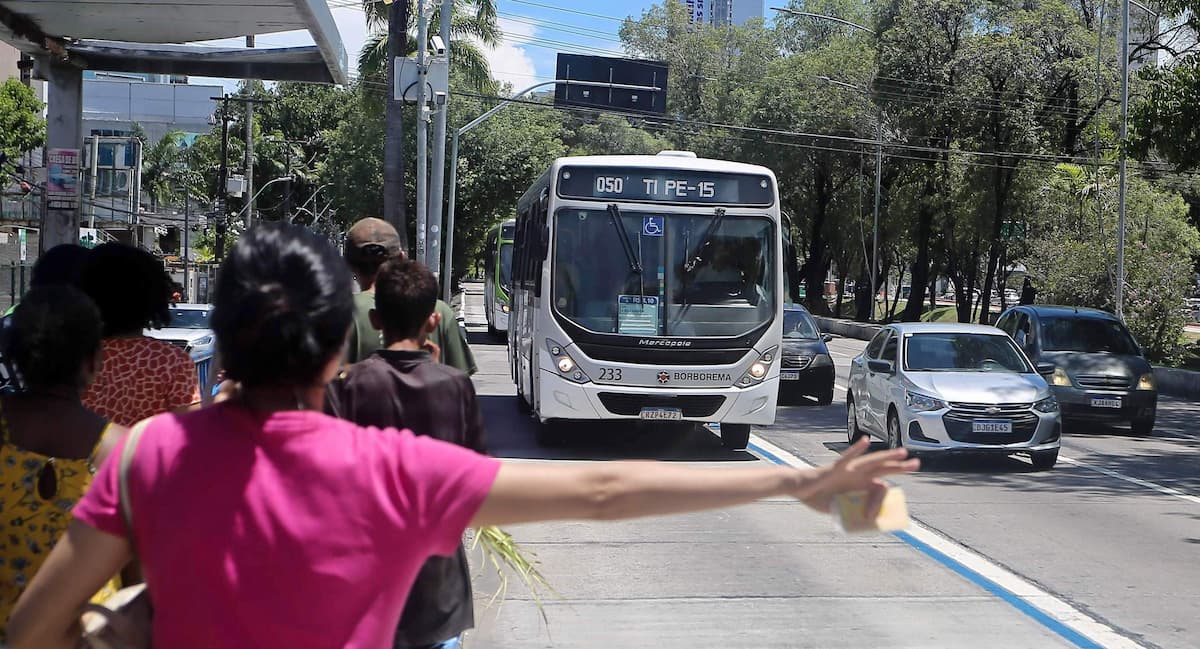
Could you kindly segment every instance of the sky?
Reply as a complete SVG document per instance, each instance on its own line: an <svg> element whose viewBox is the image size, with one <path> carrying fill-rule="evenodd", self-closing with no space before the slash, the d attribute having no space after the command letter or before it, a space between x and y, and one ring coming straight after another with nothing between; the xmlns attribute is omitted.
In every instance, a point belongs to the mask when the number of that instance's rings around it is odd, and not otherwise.
<svg viewBox="0 0 1200 649"><path fill-rule="evenodd" d="M629 16L637 17L653 4L653 0L608 0L601 2L578 0L498 0L499 23L505 39L499 46L486 52L494 77L519 89L554 78L556 52L560 51L607 56L621 56L618 32L622 19ZM357 54L368 35L363 14L354 0L328 0L350 61L352 75ZM306 32L287 32L257 36L256 44L260 48L311 45L312 41ZM231 90L236 88L236 81L193 78L192 83L220 83ZM242 39L209 42L214 45L243 46Z"/></svg>

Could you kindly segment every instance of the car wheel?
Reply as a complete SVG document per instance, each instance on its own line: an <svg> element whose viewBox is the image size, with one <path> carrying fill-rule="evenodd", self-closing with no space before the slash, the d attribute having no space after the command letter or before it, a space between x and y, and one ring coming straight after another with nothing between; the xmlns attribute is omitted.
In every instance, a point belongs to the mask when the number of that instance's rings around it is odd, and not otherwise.
<svg viewBox="0 0 1200 649"><path fill-rule="evenodd" d="M821 405L830 405L834 398L834 389L831 384L828 389L815 395L820 406Z"/></svg>
<svg viewBox="0 0 1200 649"><path fill-rule="evenodd" d="M750 433L750 424L732 424L722 423L720 426L720 433L722 445L727 449L734 450L741 450L746 448L748 444Z"/></svg>
<svg viewBox="0 0 1200 649"><path fill-rule="evenodd" d="M858 426L856 409L852 398L848 398L847 403L847 436L849 444L853 444L859 439L863 437L867 437L867 434Z"/></svg>
<svg viewBox="0 0 1200 649"><path fill-rule="evenodd" d="M1131 429L1134 434L1140 436L1150 436L1153 432L1155 421L1155 416L1135 419L1131 422Z"/></svg>
<svg viewBox="0 0 1200 649"><path fill-rule="evenodd" d="M1055 449L1048 451L1041 451L1031 452L1031 461L1034 468L1040 471L1048 470L1054 467L1057 461L1059 454L1059 449Z"/></svg>
<svg viewBox="0 0 1200 649"><path fill-rule="evenodd" d="M900 425L898 417L894 410L889 413L887 428L887 445L889 449L903 448L903 441L901 435Z"/></svg>

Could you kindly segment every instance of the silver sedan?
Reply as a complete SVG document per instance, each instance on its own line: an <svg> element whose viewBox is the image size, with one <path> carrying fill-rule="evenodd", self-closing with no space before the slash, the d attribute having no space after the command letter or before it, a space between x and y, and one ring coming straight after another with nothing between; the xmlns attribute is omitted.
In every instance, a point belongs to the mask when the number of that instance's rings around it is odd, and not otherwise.
<svg viewBox="0 0 1200 649"><path fill-rule="evenodd" d="M1002 330L987 326L962 324L908 323L885 326L851 364L847 407L847 433L851 442L864 435L879 437L891 447L904 446L913 454L930 456L964 452L977 453L1028 454L1035 468L1048 469L1056 463L1060 447L1061 427L1059 407L1047 383L1024 354Z"/></svg>

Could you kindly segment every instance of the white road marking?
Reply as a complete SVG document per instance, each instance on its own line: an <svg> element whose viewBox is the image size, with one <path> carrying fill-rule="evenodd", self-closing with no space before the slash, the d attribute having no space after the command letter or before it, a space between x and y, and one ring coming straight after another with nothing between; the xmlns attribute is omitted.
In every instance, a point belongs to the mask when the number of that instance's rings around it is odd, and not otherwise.
<svg viewBox="0 0 1200 649"><path fill-rule="evenodd" d="M1013 572L997 564L984 556L929 528L915 520L905 533L963 567L992 582L1025 603L1100 646L1109 649L1144 649L1143 646L1120 634L1116 630ZM806 468L814 465L753 434L751 444L776 457L791 466Z"/></svg>
<svg viewBox="0 0 1200 649"><path fill-rule="evenodd" d="M1128 482L1157 492L1166 495L1181 499L1194 504L1200 504L1200 497L1169 487L1145 480L1126 475L1122 473L1064 456L1060 454L1059 461L1083 468L1114 478Z"/></svg>

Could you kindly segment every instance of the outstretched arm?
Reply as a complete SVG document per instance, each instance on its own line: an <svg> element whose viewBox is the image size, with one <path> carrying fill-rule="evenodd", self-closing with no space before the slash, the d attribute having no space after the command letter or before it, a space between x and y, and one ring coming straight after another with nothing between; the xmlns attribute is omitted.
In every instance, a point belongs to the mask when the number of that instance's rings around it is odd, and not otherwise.
<svg viewBox="0 0 1200 649"><path fill-rule="evenodd" d="M875 517L886 489L882 477L910 472L918 468L918 460L904 460L906 453L903 449L864 455L870 443L864 439L851 446L834 464L808 469L785 467L709 468L682 466L667 463L631 461L576 466L560 464L505 463L471 525L476 527L562 519L621 519L722 508L779 496L792 496L819 511L828 512L834 494L863 490L870 492L868 516Z"/></svg>

